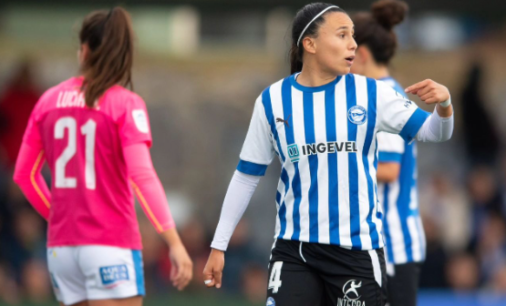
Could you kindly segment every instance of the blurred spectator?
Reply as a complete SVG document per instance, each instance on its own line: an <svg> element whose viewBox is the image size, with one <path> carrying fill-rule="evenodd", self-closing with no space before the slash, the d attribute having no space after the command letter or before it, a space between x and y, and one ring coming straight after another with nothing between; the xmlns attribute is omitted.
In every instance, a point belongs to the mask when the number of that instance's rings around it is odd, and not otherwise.
<svg viewBox="0 0 506 306"><path fill-rule="evenodd" d="M441 241L444 248L448 253L461 251L468 246L471 233L470 223L471 215L469 202L465 195L465 191L457 184L454 183L446 173L435 173L432 177L429 184L420 187L420 210L422 215L437 223L438 228Z"/></svg>
<svg viewBox="0 0 506 306"><path fill-rule="evenodd" d="M478 240L477 249L477 257L480 262L481 277L480 278L483 283L492 278L495 272L501 268L506 261L506 225L503 219L497 215L488 215L485 221L482 225L481 233Z"/></svg>
<svg viewBox="0 0 506 306"><path fill-rule="evenodd" d="M9 304L14 304L18 302L19 298L18 286L10 274L8 270L8 264L0 263L0 301L4 301Z"/></svg>
<svg viewBox="0 0 506 306"><path fill-rule="evenodd" d="M48 271L46 267L46 262L37 260L31 260L23 267L22 278L22 284L24 288L24 296L31 301L40 303L48 300L52 297L52 293L51 286L49 280L49 275Z"/></svg>
<svg viewBox="0 0 506 306"><path fill-rule="evenodd" d="M494 274L492 280L491 288L495 293L502 294L506 293L506 262L504 262L502 266L494 272Z"/></svg>
<svg viewBox="0 0 506 306"><path fill-rule="evenodd" d="M428 216L422 216L427 243L427 248L426 250L427 256L422 266L420 280L420 288L445 288L447 285L444 271L447 260L447 254L441 243L441 237L440 235L441 231L436 222Z"/></svg>
<svg viewBox="0 0 506 306"><path fill-rule="evenodd" d="M499 192L494 173L490 167L480 166L472 170L468 178L468 190L472 204L471 212L472 218L471 226L472 232L470 244L470 250L474 252L478 243L477 239L482 236L481 231L484 227L484 223L487 222L487 217L492 214L501 214L501 195Z"/></svg>
<svg viewBox="0 0 506 306"><path fill-rule="evenodd" d="M0 146L3 152L4 158L4 162L8 167L12 169L15 163L18 152L20 147L27 122L32 110L39 98L40 94L35 85L32 74L33 65L28 59L20 62L12 77L8 83L4 92L0 98Z"/></svg>
<svg viewBox="0 0 506 306"><path fill-rule="evenodd" d="M450 260L448 265L446 269L446 274L448 282L452 289L456 291L470 291L476 288L478 284L478 266L476 260L472 255L468 254L462 254L455 256Z"/></svg>
<svg viewBox="0 0 506 306"><path fill-rule="evenodd" d="M266 267L257 264L253 264L245 267L242 272L242 291L245 297L252 303L260 303L265 301L266 297L267 280L268 276Z"/></svg>
<svg viewBox="0 0 506 306"><path fill-rule="evenodd" d="M471 165L480 164L494 165L497 161L498 152L501 146L500 138L498 134L496 126L491 117L486 109L486 105L482 93L482 79L483 75L480 63L474 63L470 70L467 83L464 88L461 96L462 106L461 104L462 117L464 122L463 127L464 141L470 161Z"/></svg>
<svg viewBox="0 0 506 306"><path fill-rule="evenodd" d="M230 293L236 294L241 291L241 283L237 281L240 280L248 263L262 265L263 263L266 271L267 264L267 257L264 259L258 255L257 251L253 246L251 242L251 234L249 230L249 225L247 219L243 218L238 224L232 236L225 256L226 268L223 273L223 284L222 288Z"/></svg>

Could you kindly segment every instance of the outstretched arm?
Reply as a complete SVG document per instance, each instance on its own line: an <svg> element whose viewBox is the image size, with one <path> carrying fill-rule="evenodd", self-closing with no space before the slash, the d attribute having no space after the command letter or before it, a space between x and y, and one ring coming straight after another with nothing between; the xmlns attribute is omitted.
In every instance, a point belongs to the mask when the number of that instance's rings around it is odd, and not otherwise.
<svg viewBox="0 0 506 306"><path fill-rule="evenodd" d="M416 137L418 141L431 142L440 142L448 140L452 137L454 123L453 120L453 108L451 104L451 99L449 91L445 86L428 79L410 86L406 90L407 93L412 93L420 97L421 100L427 104L437 104L435 110L424 123Z"/></svg>

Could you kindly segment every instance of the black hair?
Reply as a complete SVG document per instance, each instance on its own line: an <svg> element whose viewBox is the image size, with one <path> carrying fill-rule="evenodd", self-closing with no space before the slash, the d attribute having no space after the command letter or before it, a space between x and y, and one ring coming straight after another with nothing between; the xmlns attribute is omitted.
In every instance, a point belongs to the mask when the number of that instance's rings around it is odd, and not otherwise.
<svg viewBox="0 0 506 306"><path fill-rule="evenodd" d="M381 0L372 4L370 12L360 12L351 17L355 25L355 39L358 45L364 45L368 47L372 54L374 59L377 63L387 65L395 54L397 47L397 38L395 33L392 28L403 21L408 10L408 6L405 2L396 0Z"/></svg>
<svg viewBox="0 0 506 306"><path fill-rule="evenodd" d="M291 73L300 72L302 69L302 58L304 49L302 41L305 36L315 37L319 28L324 20L324 16L330 12L341 12L346 13L344 10L332 4L318 2L309 4L300 9L293 20L292 29L292 43L290 51L290 59ZM313 19L325 9L329 9L327 11L312 22L304 32L302 37L300 37L303 30ZM297 46L297 44L300 39L300 42Z"/></svg>

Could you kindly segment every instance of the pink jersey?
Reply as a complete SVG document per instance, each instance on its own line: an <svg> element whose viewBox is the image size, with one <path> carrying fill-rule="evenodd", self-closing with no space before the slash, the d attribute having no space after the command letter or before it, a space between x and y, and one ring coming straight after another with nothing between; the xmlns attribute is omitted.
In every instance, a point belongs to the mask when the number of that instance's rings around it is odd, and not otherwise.
<svg viewBox="0 0 506 306"><path fill-rule="evenodd" d="M51 207L49 214L48 246L88 245L92 244L107 245L136 249L141 249L142 245L135 212L133 195L123 152L124 147L139 143L151 144L151 136L145 103L138 95L120 86L114 86L107 90L101 98L97 108L91 109L85 106L84 97L80 90L83 80L81 76L68 80L50 89L41 97L30 118L23 142L29 144L40 143L52 174L51 191L51 199L44 202ZM35 164L34 169L41 166Z"/></svg>

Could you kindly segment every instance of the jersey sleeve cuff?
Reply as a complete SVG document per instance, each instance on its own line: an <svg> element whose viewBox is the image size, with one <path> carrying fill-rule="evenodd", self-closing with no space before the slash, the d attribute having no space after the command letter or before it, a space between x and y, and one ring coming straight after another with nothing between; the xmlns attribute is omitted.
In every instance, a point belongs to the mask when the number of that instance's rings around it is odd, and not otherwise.
<svg viewBox="0 0 506 306"><path fill-rule="evenodd" d="M413 140L425 121L430 115L431 114L419 108L415 110L415 111L405 125L399 134L405 141L409 143Z"/></svg>
<svg viewBox="0 0 506 306"><path fill-rule="evenodd" d="M242 160L240 160L238 166L237 165L237 170L245 174L258 176L262 176L265 175L266 170L268 166L266 165L258 164Z"/></svg>
<svg viewBox="0 0 506 306"><path fill-rule="evenodd" d="M381 152L380 150L378 160L381 164L382 161L383 163L392 162L401 163L402 154L401 153L391 152Z"/></svg>

